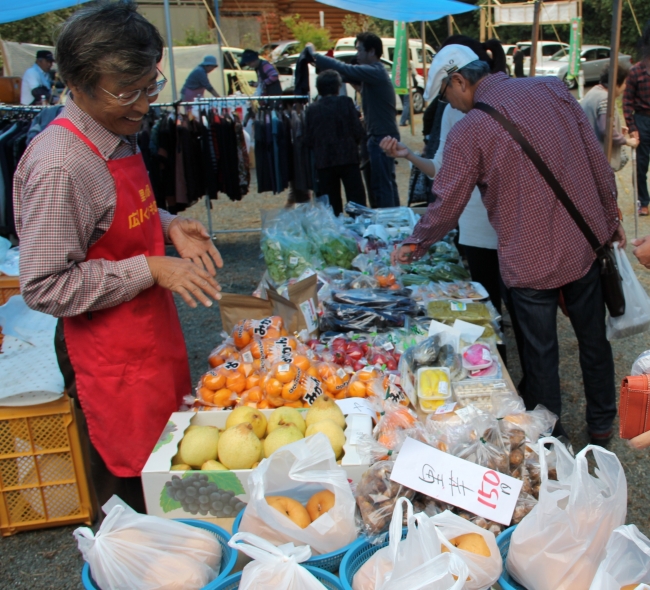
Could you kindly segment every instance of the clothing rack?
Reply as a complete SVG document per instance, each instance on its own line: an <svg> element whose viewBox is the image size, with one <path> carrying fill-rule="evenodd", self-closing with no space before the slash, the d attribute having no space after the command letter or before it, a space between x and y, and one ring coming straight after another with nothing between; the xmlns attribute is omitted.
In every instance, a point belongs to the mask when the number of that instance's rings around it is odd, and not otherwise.
<svg viewBox="0 0 650 590"><path fill-rule="evenodd" d="M220 103L255 102L270 102L284 100L303 100L310 103L310 97L307 95L277 95L273 96L238 96L216 97L204 97L191 102L177 102L153 103L151 107L178 107L182 106L187 107L213 106ZM231 229L227 230L213 230L210 200L207 195L204 198L206 207L206 211L209 235L213 238L218 234L257 233L261 232L260 228Z"/></svg>

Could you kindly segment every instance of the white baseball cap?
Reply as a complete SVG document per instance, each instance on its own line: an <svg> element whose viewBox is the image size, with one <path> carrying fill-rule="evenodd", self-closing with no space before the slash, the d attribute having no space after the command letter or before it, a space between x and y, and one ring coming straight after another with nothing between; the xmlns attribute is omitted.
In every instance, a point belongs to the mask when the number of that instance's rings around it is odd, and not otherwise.
<svg viewBox="0 0 650 590"><path fill-rule="evenodd" d="M479 59L476 53L465 45L447 45L439 51L435 56L431 64L428 74L427 82L423 98L427 101L434 99L440 91L443 80L449 75L457 71L470 63Z"/></svg>

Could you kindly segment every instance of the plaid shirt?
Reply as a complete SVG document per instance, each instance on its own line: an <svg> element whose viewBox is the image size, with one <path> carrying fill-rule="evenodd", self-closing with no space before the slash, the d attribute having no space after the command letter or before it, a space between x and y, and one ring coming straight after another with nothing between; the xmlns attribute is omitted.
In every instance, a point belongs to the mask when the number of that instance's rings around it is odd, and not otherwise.
<svg viewBox="0 0 650 590"><path fill-rule="evenodd" d="M428 247L454 228L471 195L474 186L478 185L491 224L497 232L499 257L502 277L508 287L543 289L557 288L585 276L596 257L583 234L519 145L499 123L483 111L471 110L449 133L444 150L443 164L434 181L433 191L437 197L405 243L417 245L415 256L422 255ZM581 107L560 80L552 77L512 79L499 72L479 81L474 100L493 106L515 123L560 182L601 243L610 239L618 226L615 177Z"/></svg>
<svg viewBox="0 0 650 590"><path fill-rule="evenodd" d="M115 212L117 195L112 177L103 159L99 158L82 140L60 126L50 126L31 142L17 168L14 180L14 201L16 225L20 240L20 280L22 296L31 308L59 317L71 316L115 306L131 299L154 284L145 256L141 255L119 261L109 261L101 259L85 261L87 251L111 226ZM60 116L70 119L108 159L124 158L137 153L136 135L123 138L110 132L78 107L69 99ZM165 235L174 216L159 209Z"/></svg>
<svg viewBox="0 0 650 590"><path fill-rule="evenodd" d="M643 62L639 62L630 69L626 82L626 86L623 98L623 110L625 119L630 132L638 131L634 118L634 113L641 111L650 111L650 74L645 66Z"/></svg>

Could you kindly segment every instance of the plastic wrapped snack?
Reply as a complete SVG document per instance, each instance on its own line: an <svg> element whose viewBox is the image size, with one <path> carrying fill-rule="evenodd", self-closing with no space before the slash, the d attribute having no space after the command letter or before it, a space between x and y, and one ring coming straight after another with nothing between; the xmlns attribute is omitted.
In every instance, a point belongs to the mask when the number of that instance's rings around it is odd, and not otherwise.
<svg viewBox="0 0 650 590"><path fill-rule="evenodd" d="M390 475L395 463L391 461L380 461L369 468L362 476L356 490L356 499L363 522L363 526L367 535L376 535L387 531L389 527L397 499L401 497L411 499L416 495L414 491L390 480Z"/></svg>
<svg viewBox="0 0 650 590"><path fill-rule="evenodd" d="M487 304L478 302L469 303L465 303L454 301L430 301L427 306L427 314L432 318L438 321L454 320L458 319L469 322L481 320L491 320L493 316Z"/></svg>

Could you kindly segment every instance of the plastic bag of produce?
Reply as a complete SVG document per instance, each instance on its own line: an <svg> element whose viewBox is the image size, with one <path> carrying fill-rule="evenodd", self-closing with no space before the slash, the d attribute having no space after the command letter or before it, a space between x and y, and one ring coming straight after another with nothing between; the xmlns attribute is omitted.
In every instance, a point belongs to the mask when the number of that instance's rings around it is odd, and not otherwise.
<svg viewBox="0 0 650 590"><path fill-rule="evenodd" d="M237 533L229 540L229 546L248 555L254 560L244 567L239 585L239 590L325 590L325 586L320 582L307 570L298 564L308 560L311 556L310 546L300 546L296 547L290 544L281 547L277 547L265 540L250 533Z"/></svg>
<svg viewBox="0 0 650 590"><path fill-rule="evenodd" d="M627 485L623 469L615 454L596 446L588 445L574 458L556 438L541 438L538 444L542 480L538 503L516 528L512 535L507 562L507 570L515 580L530 590L587 590L595 576L598 566L605 556L606 546L612 531L624 523L627 509ZM548 478L548 458L550 453L544 444L553 444L556 456L557 482ZM591 451L596 463L595 477L590 474L587 455Z"/></svg>
<svg viewBox="0 0 650 590"><path fill-rule="evenodd" d="M589 590L650 590L650 540L638 530L634 524L619 527L612 532L606 548L606 556L598 568L596 575Z"/></svg>
<svg viewBox="0 0 650 590"><path fill-rule="evenodd" d="M355 501L344 469L338 466L329 439L321 432L281 447L259 465L249 476L250 498L241 521L240 530L258 535L276 545L291 542L309 545L315 554L328 553L339 549L356 539L358 533L355 521ZM268 501L269 497L284 497L283 501L272 500L273 507Z"/></svg>
<svg viewBox="0 0 650 590"><path fill-rule="evenodd" d="M333 331L344 332L351 331L362 332L383 331L404 325L407 317L405 313L388 310L378 310L361 306L339 303L332 301L323 301L324 312L320 319L320 331Z"/></svg>
<svg viewBox="0 0 650 590"><path fill-rule="evenodd" d="M625 313L618 317L607 316L607 338L611 340L623 338L644 332L650 328L650 298L638 280L624 251L618 247L615 241L613 249L622 282L625 299Z"/></svg>
<svg viewBox="0 0 650 590"><path fill-rule="evenodd" d="M102 590L183 590L203 588L219 574L221 555L221 547L216 537L205 530L172 520L137 513L130 508L118 503L110 510L97 533L86 527L77 528L73 533L85 561L89 564L93 579Z"/></svg>

